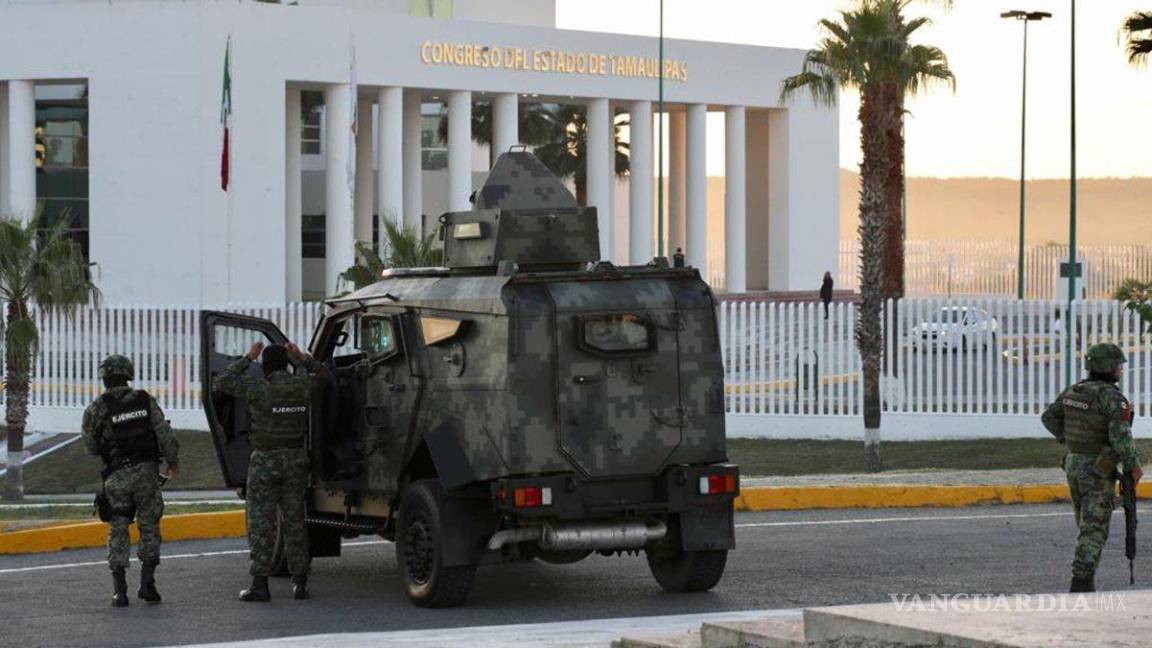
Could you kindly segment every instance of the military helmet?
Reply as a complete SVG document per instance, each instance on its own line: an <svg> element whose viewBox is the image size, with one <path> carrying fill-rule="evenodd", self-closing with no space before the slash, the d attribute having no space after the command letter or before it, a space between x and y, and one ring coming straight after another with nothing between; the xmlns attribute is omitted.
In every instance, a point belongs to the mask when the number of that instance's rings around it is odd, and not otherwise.
<svg viewBox="0 0 1152 648"><path fill-rule="evenodd" d="M125 356L118 354L114 354L107 357L100 363L98 375L102 380L112 376L120 376L129 380L134 380L134 367L132 361Z"/></svg>
<svg viewBox="0 0 1152 648"><path fill-rule="evenodd" d="M1113 373L1117 367L1126 362L1125 354L1118 346L1112 343L1099 343L1090 347L1085 356L1085 364L1088 371L1100 373Z"/></svg>

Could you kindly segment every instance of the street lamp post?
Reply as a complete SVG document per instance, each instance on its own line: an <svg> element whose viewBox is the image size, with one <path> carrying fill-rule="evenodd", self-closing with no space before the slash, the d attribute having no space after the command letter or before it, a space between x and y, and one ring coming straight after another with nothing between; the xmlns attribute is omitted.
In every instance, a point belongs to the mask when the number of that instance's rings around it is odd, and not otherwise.
<svg viewBox="0 0 1152 648"><path fill-rule="evenodd" d="M1076 282L1078 275L1076 261L1077 193L1077 171L1076 86L1076 0L1070 0L1071 8L1071 55L1070 128L1070 214L1068 304L1069 319L1067 323L1068 331L1072 330L1072 307L1076 294ZM1066 384L1071 384L1073 375L1073 340L1075 336L1068 333L1065 352L1066 362Z"/></svg>
<svg viewBox="0 0 1152 648"><path fill-rule="evenodd" d="M1025 164L1026 152L1026 118L1027 96L1027 70L1028 26L1030 22L1043 20L1053 15L1047 12L1032 12L1017 10L1001 13L1002 18L1018 20L1022 22L1024 27L1023 58L1023 77L1021 125L1021 152L1020 191L1018 258L1017 299L1024 299L1025 233L1025 222L1026 168Z"/></svg>

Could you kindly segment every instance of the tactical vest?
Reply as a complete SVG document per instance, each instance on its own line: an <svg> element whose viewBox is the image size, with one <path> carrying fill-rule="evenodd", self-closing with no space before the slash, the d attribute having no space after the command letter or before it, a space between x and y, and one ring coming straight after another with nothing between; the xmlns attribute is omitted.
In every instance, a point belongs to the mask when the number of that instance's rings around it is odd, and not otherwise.
<svg viewBox="0 0 1152 648"><path fill-rule="evenodd" d="M106 394L102 397L105 405L107 421L111 431L107 443L104 461L108 464L134 464L151 461L155 463L159 458L159 450L156 435L150 425L150 397L145 391L135 390L126 399L119 394Z"/></svg>
<svg viewBox="0 0 1152 648"><path fill-rule="evenodd" d="M1064 414L1064 436L1067 449L1071 452L1095 455L1109 445L1108 436L1109 415L1099 408L1100 391L1114 389L1110 384L1097 381L1084 381L1069 388L1060 396Z"/></svg>
<svg viewBox="0 0 1152 648"><path fill-rule="evenodd" d="M309 422L310 391L295 382L268 382L267 387L267 397L261 407L254 409L252 425L252 444L259 449L303 448Z"/></svg>

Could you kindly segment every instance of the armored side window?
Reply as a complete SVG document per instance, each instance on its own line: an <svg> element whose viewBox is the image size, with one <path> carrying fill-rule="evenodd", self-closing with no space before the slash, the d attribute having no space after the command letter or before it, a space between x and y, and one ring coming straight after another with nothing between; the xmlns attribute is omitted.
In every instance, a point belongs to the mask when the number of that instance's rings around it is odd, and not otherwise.
<svg viewBox="0 0 1152 648"><path fill-rule="evenodd" d="M455 338L462 330L465 320L437 317L421 316L419 320L424 344L431 346Z"/></svg>
<svg viewBox="0 0 1152 648"><path fill-rule="evenodd" d="M366 317L361 320L360 333L360 349L369 359L380 359L394 355L399 351L399 343L393 319L388 317Z"/></svg>
<svg viewBox="0 0 1152 648"><path fill-rule="evenodd" d="M601 355L629 355L656 351L656 337L653 325L635 315L623 314L612 315L590 315L577 317L578 334L577 338L579 347L591 353Z"/></svg>

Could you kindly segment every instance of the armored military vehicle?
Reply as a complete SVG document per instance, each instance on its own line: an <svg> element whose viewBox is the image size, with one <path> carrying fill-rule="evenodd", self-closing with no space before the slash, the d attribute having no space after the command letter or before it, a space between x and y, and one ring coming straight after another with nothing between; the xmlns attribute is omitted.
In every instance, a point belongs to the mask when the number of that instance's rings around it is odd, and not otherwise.
<svg viewBox="0 0 1152 648"><path fill-rule="evenodd" d="M656 581L668 591L707 591L719 581L734 543L733 504L739 484L737 467L726 462L723 376L713 294L694 268L670 268L662 258L643 266L618 267L601 260L595 209L580 207L565 186L528 152L510 152L498 158L471 211L448 213L439 218L446 267L390 270L374 285L330 300L309 344L312 355L328 366L329 386L312 404L309 445L313 469L307 516L313 556L339 556L341 539L375 533L394 542L400 579L412 603L431 607L459 605L469 593L477 565L520 560L572 563L588 556L644 552ZM205 311L201 320L204 405L228 486L244 485L249 450L246 406L213 389L214 376L256 341L283 343L287 338L268 320Z"/></svg>

